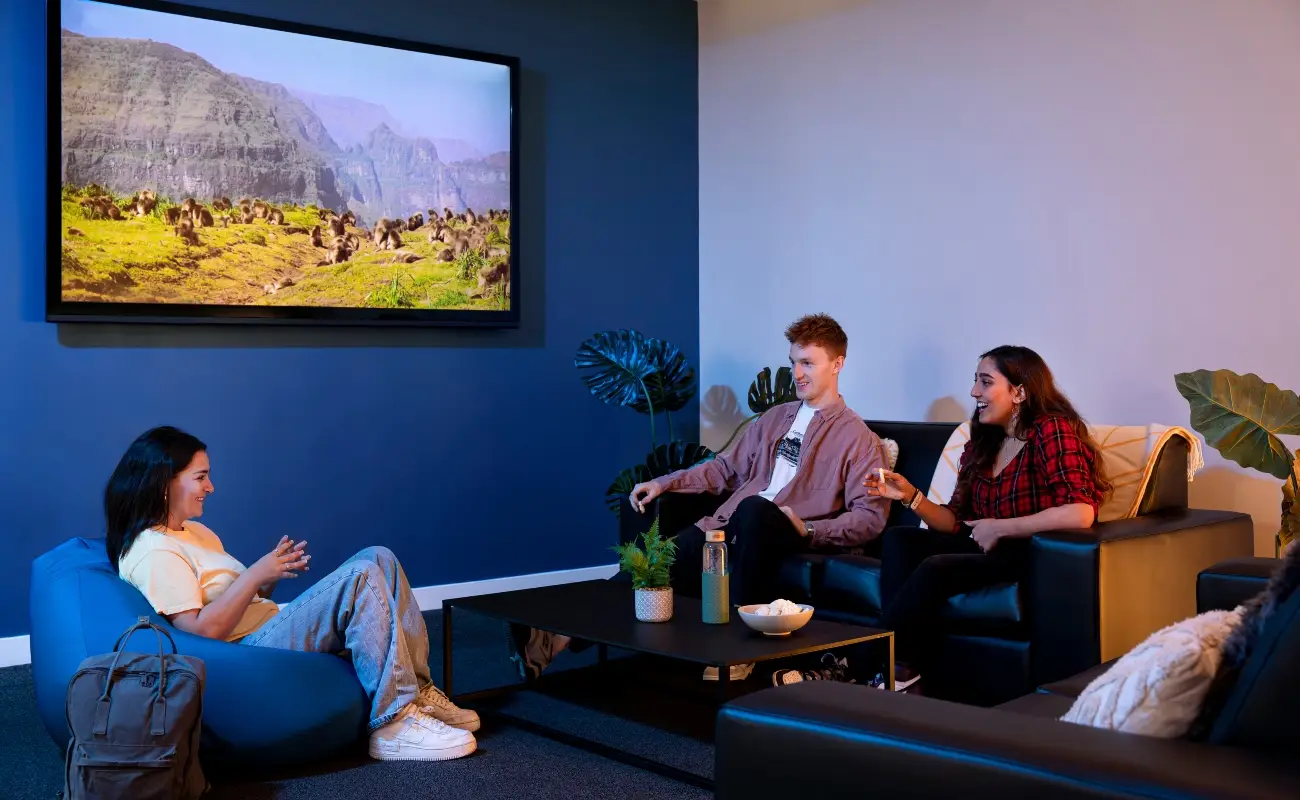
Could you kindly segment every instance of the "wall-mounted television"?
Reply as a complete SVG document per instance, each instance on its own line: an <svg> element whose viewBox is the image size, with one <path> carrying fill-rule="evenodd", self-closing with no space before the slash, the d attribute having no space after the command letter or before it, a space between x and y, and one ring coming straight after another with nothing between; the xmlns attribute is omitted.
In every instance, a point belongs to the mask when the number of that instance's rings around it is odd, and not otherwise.
<svg viewBox="0 0 1300 800"><path fill-rule="evenodd" d="M47 321L518 326L520 308L517 243L519 63L516 58L148 0L49 0L49 115ZM416 15L433 33L437 17Z"/></svg>

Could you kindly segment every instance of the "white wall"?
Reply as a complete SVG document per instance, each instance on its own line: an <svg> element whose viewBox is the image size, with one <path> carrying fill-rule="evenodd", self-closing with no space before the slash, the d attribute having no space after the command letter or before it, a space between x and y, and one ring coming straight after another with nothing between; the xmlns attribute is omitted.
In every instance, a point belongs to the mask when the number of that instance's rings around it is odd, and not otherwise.
<svg viewBox="0 0 1300 800"><path fill-rule="evenodd" d="M1295 334L1300 313L1300 4L1290 0L880 0L843 11L844 1L824 3L833 12L809 19L763 20L774 5L743 0L705 0L701 5L700 100L701 362L703 443L717 446L730 434L756 371L785 363L784 325L805 312L826 311L843 323L851 342L841 391L863 417L916 420L966 415L971 375L980 351L1002 343L1027 344L1042 353L1077 406L1093 422L1189 424L1187 404L1174 388L1173 373L1206 367L1253 371L1285 388L1300 390L1300 351ZM1278 480L1225 463L1212 450L1193 488L1194 505L1245 510L1256 516L1257 552L1271 555L1280 497Z"/></svg>

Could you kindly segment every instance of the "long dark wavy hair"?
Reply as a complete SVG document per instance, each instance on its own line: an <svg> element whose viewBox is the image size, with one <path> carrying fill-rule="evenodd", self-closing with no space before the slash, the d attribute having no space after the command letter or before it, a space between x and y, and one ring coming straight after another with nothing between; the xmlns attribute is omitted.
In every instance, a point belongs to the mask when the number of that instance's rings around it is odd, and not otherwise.
<svg viewBox="0 0 1300 800"><path fill-rule="evenodd" d="M188 466L196 454L207 450L206 445L194 436L171 426L161 426L149 430L137 437L124 454L108 480L104 495L104 506L106 521L106 546L111 563L116 565L141 531L166 523L168 515L168 488L171 480Z"/></svg>
<svg viewBox="0 0 1300 800"><path fill-rule="evenodd" d="M1111 492L1113 486L1104 473L1100 449L1089 433L1086 423L1057 385L1047 363L1034 351L1023 346L1003 345L982 354L979 359L991 358L998 371L1015 387L1023 387L1027 398L1020 404L1018 431L1005 431L999 426L980 423L978 409L971 416L972 469L962 474L962 482L968 484L972 476L992 467L1006 435L1024 435L1041 417L1054 416L1065 418L1091 455L1092 478L1099 500Z"/></svg>

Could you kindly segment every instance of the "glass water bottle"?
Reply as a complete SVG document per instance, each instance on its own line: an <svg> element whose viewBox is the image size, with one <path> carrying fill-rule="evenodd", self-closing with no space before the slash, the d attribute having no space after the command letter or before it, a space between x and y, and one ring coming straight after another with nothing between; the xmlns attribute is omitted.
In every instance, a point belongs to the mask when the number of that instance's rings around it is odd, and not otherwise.
<svg viewBox="0 0 1300 800"><path fill-rule="evenodd" d="M702 621L711 624L724 624L729 622L729 568L724 532L720 530L706 532L703 553L702 590Z"/></svg>

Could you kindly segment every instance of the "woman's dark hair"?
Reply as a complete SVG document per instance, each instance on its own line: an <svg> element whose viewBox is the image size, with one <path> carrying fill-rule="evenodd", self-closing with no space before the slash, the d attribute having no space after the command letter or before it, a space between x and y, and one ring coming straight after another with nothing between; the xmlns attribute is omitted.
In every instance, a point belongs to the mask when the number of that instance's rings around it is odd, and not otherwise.
<svg viewBox="0 0 1300 800"><path fill-rule="evenodd" d="M1092 466L1092 478L1099 500L1111 492L1113 486L1104 473L1100 450L1088 431L1086 423L1058 387L1048 366L1036 352L1026 347L1003 345L982 354L979 359L991 358L1000 374L1006 377L1013 387L1024 386L1026 397L1019 407L1018 431L1005 431L999 426L980 423L978 409L971 416L972 468L960 480L968 486L971 476L993 466L1005 435L1019 435L1028 430L1042 417L1057 416L1067 421L1090 454ZM969 497L969 492L964 490L963 495Z"/></svg>
<svg viewBox="0 0 1300 800"><path fill-rule="evenodd" d="M130 445L111 475L105 488L104 505L106 520L106 544L110 561L115 567L122 555L129 550L137 535L142 531L167 522L168 488L171 480L188 466L196 454L207 449L199 439L174 427L164 426L154 428L142 434Z"/></svg>

